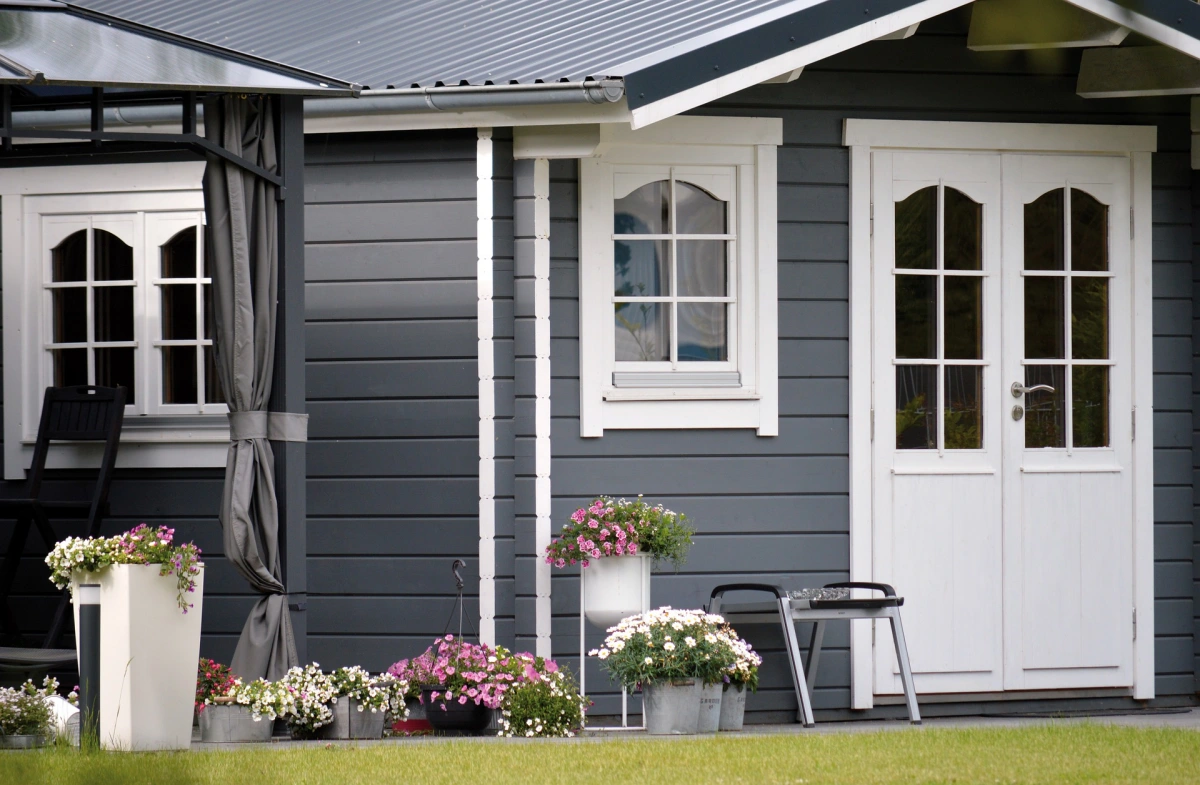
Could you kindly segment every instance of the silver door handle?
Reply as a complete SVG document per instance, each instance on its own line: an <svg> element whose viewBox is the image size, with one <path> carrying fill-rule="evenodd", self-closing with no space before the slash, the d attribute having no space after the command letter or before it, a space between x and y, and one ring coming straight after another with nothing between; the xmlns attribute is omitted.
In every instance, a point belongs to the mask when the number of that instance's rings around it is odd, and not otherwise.
<svg viewBox="0 0 1200 785"><path fill-rule="evenodd" d="M1025 394L1035 392L1045 392L1054 393L1055 389L1051 386L1043 384L1035 385L1031 387L1025 387L1019 382L1014 382L1010 389L1011 393L1014 398L1018 398Z"/></svg>

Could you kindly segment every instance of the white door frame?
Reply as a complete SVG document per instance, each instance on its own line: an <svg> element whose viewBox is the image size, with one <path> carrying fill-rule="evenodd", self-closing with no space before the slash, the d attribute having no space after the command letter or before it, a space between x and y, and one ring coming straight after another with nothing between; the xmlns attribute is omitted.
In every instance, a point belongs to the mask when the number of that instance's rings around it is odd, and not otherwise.
<svg viewBox="0 0 1200 785"><path fill-rule="evenodd" d="M850 149L850 407L849 426L850 578L856 581L873 580L872 491L873 396L872 357L873 314L872 253L873 220L871 154L874 149L965 150L1121 155L1129 158L1133 233L1131 247L1133 405L1135 437L1132 450L1134 507L1133 557L1134 605L1142 633L1134 640L1133 695L1139 700L1155 698L1154 669L1153 510L1153 435L1151 153L1156 151L1157 127L872 120L846 119L842 143ZM871 626L859 623L851 626L851 708L870 709L874 702Z"/></svg>

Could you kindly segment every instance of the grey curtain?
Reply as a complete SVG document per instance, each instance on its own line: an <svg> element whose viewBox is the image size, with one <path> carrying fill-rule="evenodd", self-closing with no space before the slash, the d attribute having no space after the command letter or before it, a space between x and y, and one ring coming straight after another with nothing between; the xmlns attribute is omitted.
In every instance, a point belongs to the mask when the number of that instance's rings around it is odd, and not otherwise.
<svg viewBox="0 0 1200 785"><path fill-rule="evenodd" d="M260 596L245 623L230 667L242 679L278 679L298 661L280 564L278 507L275 493L273 452L267 438L267 404L271 391L274 355L278 269L278 223L275 185L211 153L204 174L204 195L207 220L205 251L213 282L215 334L214 347L219 380L230 411L231 436L220 515L226 556ZM227 95L204 102L205 137L227 150L273 173L278 172L274 109L269 97Z"/></svg>

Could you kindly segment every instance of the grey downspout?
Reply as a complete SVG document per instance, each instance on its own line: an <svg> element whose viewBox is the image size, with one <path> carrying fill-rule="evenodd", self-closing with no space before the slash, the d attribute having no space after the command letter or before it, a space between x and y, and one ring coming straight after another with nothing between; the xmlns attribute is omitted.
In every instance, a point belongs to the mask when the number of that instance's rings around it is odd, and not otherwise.
<svg viewBox="0 0 1200 785"><path fill-rule="evenodd" d="M434 111L464 111L496 109L510 107L580 104L597 105L619 102L624 95L624 82L618 78L577 82L543 83L523 85L466 86L363 91L360 97L306 98L304 114L306 118L319 118L397 114ZM105 127L112 129L180 122L182 112L177 105L163 105L139 105L105 108ZM17 111L13 113L13 128L46 130L89 127L90 111L85 109Z"/></svg>

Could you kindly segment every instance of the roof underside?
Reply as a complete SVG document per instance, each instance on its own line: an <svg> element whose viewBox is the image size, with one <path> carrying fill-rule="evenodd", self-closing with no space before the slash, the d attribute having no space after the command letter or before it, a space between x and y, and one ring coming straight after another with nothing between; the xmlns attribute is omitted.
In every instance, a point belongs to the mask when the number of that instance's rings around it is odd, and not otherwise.
<svg viewBox="0 0 1200 785"><path fill-rule="evenodd" d="M796 10L839 0L615 0L603 4L592 0L364 0L288 0L285 6L260 0L190 0L186 3L157 0L76 0L75 5L308 70L357 82L374 89L569 81L618 77L691 49L721 31L756 26Z"/></svg>

